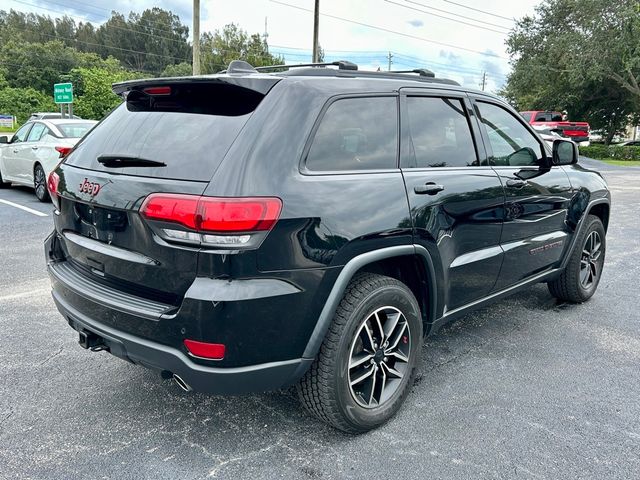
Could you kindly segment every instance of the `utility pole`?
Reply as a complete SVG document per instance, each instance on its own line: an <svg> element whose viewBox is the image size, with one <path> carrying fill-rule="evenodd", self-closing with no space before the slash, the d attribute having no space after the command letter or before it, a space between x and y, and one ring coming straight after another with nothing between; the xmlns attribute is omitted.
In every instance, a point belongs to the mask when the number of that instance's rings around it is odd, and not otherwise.
<svg viewBox="0 0 640 480"><path fill-rule="evenodd" d="M486 83L486 76L487 76L486 72L487 71L483 72L482 82L481 85L482 91L485 91Z"/></svg>
<svg viewBox="0 0 640 480"><path fill-rule="evenodd" d="M312 63L318 63L318 55L319 51L318 47L319 25L319 0L315 0L314 13L314 19L313 40L313 44Z"/></svg>
<svg viewBox="0 0 640 480"><path fill-rule="evenodd" d="M200 0L193 0L193 55L192 59L193 75L200 75Z"/></svg>
<svg viewBox="0 0 640 480"><path fill-rule="evenodd" d="M389 50L388 55L388 71L392 70L391 69L393 55Z"/></svg>

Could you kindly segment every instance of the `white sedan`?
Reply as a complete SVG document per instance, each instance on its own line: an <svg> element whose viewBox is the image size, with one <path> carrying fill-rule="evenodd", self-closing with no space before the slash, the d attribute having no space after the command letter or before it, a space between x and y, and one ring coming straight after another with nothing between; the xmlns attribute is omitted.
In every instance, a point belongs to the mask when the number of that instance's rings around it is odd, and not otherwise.
<svg viewBox="0 0 640 480"><path fill-rule="evenodd" d="M49 194L47 190L47 178L50 173L70 150L97 122L90 120L60 119L30 121L24 125L10 138L6 136L0 136L0 187L6 186L12 183L33 187L38 200L44 202L49 200Z"/></svg>

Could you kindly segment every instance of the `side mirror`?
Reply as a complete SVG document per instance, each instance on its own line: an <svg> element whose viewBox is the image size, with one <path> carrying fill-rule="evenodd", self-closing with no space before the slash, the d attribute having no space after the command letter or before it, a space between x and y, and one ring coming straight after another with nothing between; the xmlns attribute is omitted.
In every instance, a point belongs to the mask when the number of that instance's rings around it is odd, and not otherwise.
<svg viewBox="0 0 640 480"><path fill-rule="evenodd" d="M0 142L1 144L5 144L9 143L9 141L8 136L4 135L6 136L0 136Z"/></svg>
<svg viewBox="0 0 640 480"><path fill-rule="evenodd" d="M568 165L577 163L578 159L578 150L577 145L573 142L568 140L556 139L553 143L552 151L551 166Z"/></svg>

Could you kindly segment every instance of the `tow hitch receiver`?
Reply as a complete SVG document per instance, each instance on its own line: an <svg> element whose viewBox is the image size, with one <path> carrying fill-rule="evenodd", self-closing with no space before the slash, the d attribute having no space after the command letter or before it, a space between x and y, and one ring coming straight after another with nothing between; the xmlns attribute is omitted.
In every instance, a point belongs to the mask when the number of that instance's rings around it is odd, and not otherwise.
<svg viewBox="0 0 640 480"><path fill-rule="evenodd" d="M84 331L79 331L79 338L78 342L82 348L87 349L94 351L108 350L107 346L104 342L103 338L90 331L82 330Z"/></svg>

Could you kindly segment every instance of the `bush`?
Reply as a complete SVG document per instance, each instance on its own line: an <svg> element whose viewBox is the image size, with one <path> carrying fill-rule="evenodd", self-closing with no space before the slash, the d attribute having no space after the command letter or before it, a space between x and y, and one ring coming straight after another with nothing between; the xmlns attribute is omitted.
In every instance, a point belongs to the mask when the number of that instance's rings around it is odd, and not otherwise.
<svg viewBox="0 0 640 480"><path fill-rule="evenodd" d="M579 147L580 155L596 159L613 159L627 161L640 161L640 147L632 146L627 146L611 145L607 146L603 145L592 145L587 147Z"/></svg>

